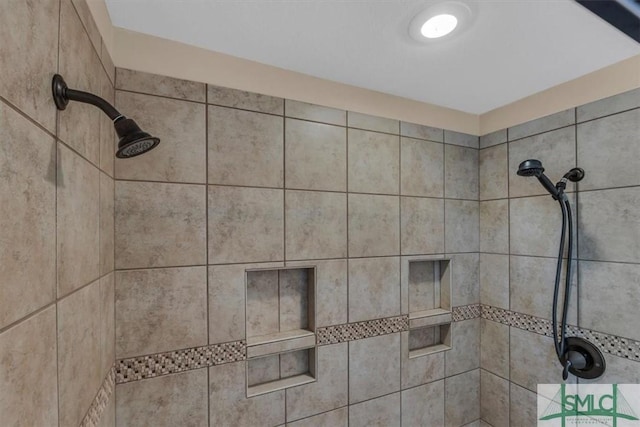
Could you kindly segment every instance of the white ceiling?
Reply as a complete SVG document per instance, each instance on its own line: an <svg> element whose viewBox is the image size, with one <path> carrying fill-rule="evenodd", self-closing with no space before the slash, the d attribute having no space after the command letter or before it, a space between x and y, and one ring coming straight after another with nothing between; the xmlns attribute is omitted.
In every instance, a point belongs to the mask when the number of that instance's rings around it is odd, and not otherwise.
<svg viewBox="0 0 640 427"><path fill-rule="evenodd" d="M475 11L474 22L468 30L440 43L421 45L409 38L407 31L410 20L434 1L412 0L106 0L112 22L116 26L351 85L477 114L483 113L564 82L568 81L640 53L640 45L571 0L472 0Z"/></svg>

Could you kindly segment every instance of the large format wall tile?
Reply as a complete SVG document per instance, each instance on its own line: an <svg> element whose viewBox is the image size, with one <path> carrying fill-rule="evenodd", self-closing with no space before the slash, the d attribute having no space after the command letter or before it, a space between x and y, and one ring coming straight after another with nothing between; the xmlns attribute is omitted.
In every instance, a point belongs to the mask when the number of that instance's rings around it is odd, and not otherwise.
<svg viewBox="0 0 640 427"><path fill-rule="evenodd" d="M207 380L207 372L204 368L181 373L118 385L115 394L116 401L117 423L118 427L127 427L151 425L159 427L172 427L178 425L188 427L199 427L208 425Z"/></svg>
<svg viewBox="0 0 640 427"><path fill-rule="evenodd" d="M481 150L479 153L479 196L480 200L486 200L504 198L508 197L509 170L508 157L508 149L507 144L502 144L497 146Z"/></svg>
<svg viewBox="0 0 640 427"><path fill-rule="evenodd" d="M578 125L577 131L578 143L578 165L585 170L585 177L580 183L580 190L586 190L637 185L640 185L640 170L629 163L633 159L640 159L640 145L639 141L640 129L640 109L633 110Z"/></svg>
<svg viewBox="0 0 640 427"><path fill-rule="evenodd" d="M347 116L348 120L348 126L352 128L364 129L372 131L388 133L398 135L400 127L399 122L400 121L391 119L354 112L349 111Z"/></svg>
<svg viewBox="0 0 640 427"><path fill-rule="evenodd" d="M480 348L480 319L472 319L451 323L452 350L445 353L445 371L447 376L451 376L480 367L480 357L478 349Z"/></svg>
<svg viewBox="0 0 640 427"><path fill-rule="evenodd" d="M546 319L551 318L557 259L535 257L511 256L510 263L510 310ZM576 264L575 260L572 264L572 283L571 296L569 303L568 323L577 325L577 305ZM566 272L566 267L562 272L560 286L560 302L564 297L564 292Z"/></svg>
<svg viewBox="0 0 640 427"><path fill-rule="evenodd" d="M402 391L402 400L401 404L402 412L402 424L404 427L427 426L440 426L444 425L444 381L440 380L432 383Z"/></svg>
<svg viewBox="0 0 640 427"><path fill-rule="evenodd" d="M590 120L608 115L618 113L627 110L640 107L640 88L639 88L589 103L585 105L577 107L576 113L577 115L577 120L579 123L587 120Z"/></svg>
<svg viewBox="0 0 640 427"><path fill-rule="evenodd" d="M349 342L349 403L353 404L400 390L400 355L398 349L400 345L400 333L395 333ZM377 375L370 375L373 371Z"/></svg>
<svg viewBox="0 0 640 427"><path fill-rule="evenodd" d="M480 319L480 364L483 369L493 373L504 378L509 378L509 326L496 322L484 319Z"/></svg>
<svg viewBox="0 0 640 427"><path fill-rule="evenodd" d="M56 299L56 230L55 145L54 140L0 101L0 199L4 201L0 205L0 275L0 329ZM0 8L6 6L4 1Z"/></svg>
<svg viewBox="0 0 640 427"><path fill-rule="evenodd" d="M245 370L246 362L234 362L209 368L209 406L210 426L253 426L276 427L285 423L285 391L283 390L269 393L249 398L246 397L246 387Z"/></svg>
<svg viewBox="0 0 640 427"><path fill-rule="evenodd" d="M496 200L480 202L480 249L482 252L507 254L509 251L509 204L508 200Z"/></svg>
<svg viewBox="0 0 640 427"><path fill-rule="evenodd" d="M513 383L510 383L510 422L512 426L532 426L537 425L538 421L537 412L537 394Z"/></svg>
<svg viewBox="0 0 640 427"><path fill-rule="evenodd" d="M401 423L401 414L400 393L395 393L350 406L349 411L349 427L400 427Z"/></svg>
<svg viewBox="0 0 640 427"><path fill-rule="evenodd" d="M451 301L451 306L460 306L479 303L480 299L479 264L479 253L452 254L452 278Z"/></svg>
<svg viewBox="0 0 640 427"><path fill-rule="evenodd" d="M561 179L563 175L576 165L576 149L575 126L541 134L514 142L509 143L509 197L518 197L548 194L535 177L523 177L517 175L518 167L520 163L528 159L536 159L541 161L545 170L544 172L549 178L554 183ZM567 191L574 190L574 185L570 181L567 185Z"/></svg>
<svg viewBox="0 0 640 427"><path fill-rule="evenodd" d="M640 187L585 192L581 193L579 202L580 222L578 229L579 237L579 258L589 260L612 261L639 263L640 259L640 211Z"/></svg>
<svg viewBox="0 0 640 427"><path fill-rule="evenodd" d="M571 108L563 111L521 124L515 126L508 129L509 140L511 141L540 133L567 126L575 123L575 109Z"/></svg>
<svg viewBox="0 0 640 427"><path fill-rule="evenodd" d="M100 279L100 335L101 365L101 378L105 378L115 362L115 339L116 335L115 326L115 273L111 272Z"/></svg>
<svg viewBox="0 0 640 427"><path fill-rule="evenodd" d="M70 0L62 0L60 14L60 46L59 69L60 73L71 88L92 93L101 93L101 81L100 77L103 70L98 55L87 36L81 21ZM95 165L99 164L100 149L99 144L100 115L104 114L96 106L78 102L70 102L66 109L58 114L58 137ZM47 82L51 77L53 69L49 69ZM54 107L48 100L47 104L53 109Z"/></svg>
<svg viewBox="0 0 640 427"><path fill-rule="evenodd" d="M9 426L58 426L58 409L56 363L56 307L50 307L45 310L0 334L0 401L0 414L2 414L2 424Z"/></svg>
<svg viewBox="0 0 640 427"><path fill-rule="evenodd" d="M114 174L115 155L117 146L115 129L112 120L105 114L100 114L99 143L99 156L100 160L99 165L101 170L109 176L113 178ZM115 91L112 82L105 71L101 69L100 80L101 89L100 96L113 105L115 105Z"/></svg>
<svg viewBox="0 0 640 427"><path fill-rule="evenodd" d="M625 264L598 262L580 261L580 326L594 330L625 337L640 340L640 332L637 325L638 317L637 309L640 305L640 264Z"/></svg>
<svg viewBox="0 0 640 427"><path fill-rule="evenodd" d="M58 156L57 199L57 250L58 272L58 297L61 297L99 277L100 259L100 243L99 239L100 219L100 174L99 170L63 145L59 144Z"/></svg>
<svg viewBox="0 0 640 427"><path fill-rule="evenodd" d="M59 391L60 425L67 426L75 426L79 425L93 400L103 380L101 365L102 346L101 325L101 316L102 310L100 281L96 281L90 285L74 293L58 303L58 371Z"/></svg>
<svg viewBox="0 0 640 427"><path fill-rule="evenodd" d="M295 191L287 190L285 194L286 242L286 259L299 259L344 258L347 254L347 198L345 194L322 192Z"/></svg>
<svg viewBox="0 0 640 427"><path fill-rule="evenodd" d="M207 274L205 265L200 267L168 268L145 270L120 271L116 273L116 358L124 358L186 348L202 346L207 344Z"/></svg>
<svg viewBox="0 0 640 427"><path fill-rule="evenodd" d="M263 263L261 264L241 264L212 266L208 267L208 290L209 332L209 344L221 343L245 339L245 331L246 273L246 269L275 268L283 267L283 263Z"/></svg>
<svg viewBox="0 0 640 427"><path fill-rule="evenodd" d="M192 183L206 183L206 128L205 105L196 103L141 94L117 91L116 96L116 106L125 116L135 118L136 123L145 131L162 140L158 146L144 155L126 159L116 159L115 164L116 178L122 179Z"/></svg>
<svg viewBox="0 0 640 427"><path fill-rule="evenodd" d="M0 2L0 69L3 77L0 81L0 95L6 99L51 132L55 132L56 109L51 99L51 77L57 69L58 58L59 0L45 0L38 2L37 6L18 0L8 0Z"/></svg>
<svg viewBox="0 0 640 427"><path fill-rule="evenodd" d="M212 104L265 113L282 115L284 110L284 99L273 97L266 95L210 85L207 86L207 103Z"/></svg>
<svg viewBox="0 0 640 427"><path fill-rule="evenodd" d="M399 194L399 137L380 133L349 129L348 134L348 190L354 192L394 194Z"/></svg>
<svg viewBox="0 0 640 427"><path fill-rule="evenodd" d="M510 254L549 257L557 257L561 234L562 218L561 207L548 195L542 196L511 199L509 205L510 211L509 215L510 225ZM569 200L572 208L574 229L576 228L576 210L575 197L570 196ZM574 258L576 254L575 249L576 241L574 238ZM582 203L585 196L583 193L580 199ZM581 248L584 238L580 236ZM581 219L583 214L582 208L580 210ZM579 230L584 227L578 227Z"/></svg>
<svg viewBox="0 0 640 427"><path fill-rule="evenodd" d="M450 427L459 427L478 419L480 416L480 370L476 369L462 374L446 378L445 383L445 426Z"/></svg>
<svg viewBox="0 0 640 427"><path fill-rule="evenodd" d="M408 137L432 141L437 142L443 142L444 134L443 129L417 124L406 122L400 122L400 135Z"/></svg>
<svg viewBox="0 0 640 427"><path fill-rule="evenodd" d="M276 261L284 259L284 195L282 190L226 187L210 186L208 190L209 252L209 263L215 263Z"/></svg>
<svg viewBox="0 0 640 427"><path fill-rule="evenodd" d="M444 130L444 142L447 144L451 144L465 147L469 147L479 149L479 137L475 135L468 134L449 130Z"/></svg>
<svg viewBox="0 0 640 427"><path fill-rule="evenodd" d="M347 259L341 259L339 260L314 260L294 262L287 262L287 267L298 266L307 266L312 265L316 266L316 302L315 323L316 327L322 327L347 323L348 319L348 288L347 284L348 280Z"/></svg>
<svg viewBox="0 0 640 427"><path fill-rule="evenodd" d="M348 427L349 417L348 419L349 411L347 406L342 408L327 412L287 424L288 427L323 427L321 426L330 427Z"/></svg>
<svg viewBox="0 0 640 427"><path fill-rule="evenodd" d="M317 351L318 363L318 369L317 382L292 388L286 390L287 412L287 422L334 409L347 405L348 401L348 343L342 343L318 347Z"/></svg>
<svg viewBox="0 0 640 427"><path fill-rule="evenodd" d="M293 118L342 126L346 126L346 111L318 105L292 100L285 100L285 116Z"/></svg>
<svg viewBox="0 0 640 427"><path fill-rule="evenodd" d="M480 253L480 303L507 309L509 308L509 255L497 255Z"/></svg>
<svg viewBox="0 0 640 427"><path fill-rule="evenodd" d="M206 264L206 198L204 186L194 185L118 181L116 185L115 219L116 237L115 243L116 251L116 268L121 269Z"/></svg>
<svg viewBox="0 0 640 427"><path fill-rule="evenodd" d="M351 194L348 198L348 207L349 217L348 221L349 233L349 257L355 257L397 255L399 251L399 202L398 197L388 196Z"/></svg>
<svg viewBox="0 0 640 427"><path fill-rule="evenodd" d="M467 199L478 200L478 150L476 149L462 147L445 144L444 159L444 168L445 172L444 181L444 193L446 198Z"/></svg>
<svg viewBox="0 0 640 427"><path fill-rule="evenodd" d="M556 384L562 382L562 367L557 359L554 348L553 338L544 336L531 332L512 327L510 329L510 378L512 382L517 384L530 390L535 392L537 384ZM575 383L575 377L570 376L568 382Z"/></svg>
<svg viewBox="0 0 640 427"><path fill-rule="evenodd" d="M405 197L401 197L401 252L403 255L416 254L432 254L444 252L444 199Z"/></svg>
<svg viewBox="0 0 640 427"><path fill-rule="evenodd" d="M117 89L181 99L201 102L205 102L205 84L148 73L121 68L117 68Z"/></svg>
<svg viewBox="0 0 640 427"><path fill-rule="evenodd" d="M373 258L353 259L349 260L349 321L354 322L378 318L395 316L400 314L400 261L398 257L385 257L383 258Z"/></svg>
<svg viewBox="0 0 640 427"><path fill-rule="evenodd" d="M401 147L401 194L405 195L431 197L443 197L444 193L444 148L443 144L404 137L400 139Z"/></svg>
<svg viewBox="0 0 640 427"><path fill-rule="evenodd" d="M480 386L482 391L481 396L481 416L483 420L489 423L493 427L507 427L510 425L509 418L509 381L494 375L481 369L480 381Z"/></svg>
<svg viewBox="0 0 640 427"><path fill-rule="evenodd" d="M409 332L405 331L401 333L401 387L403 390L432 382L444 378L445 374L445 353L441 352L414 358L409 358Z"/></svg>
<svg viewBox="0 0 640 427"><path fill-rule="evenodd" d="M346 191L346 180L347 174L346 155L347 149L345 128L341 127L298 120L287 119L285 123L285 160L286 182L286 188L337 191Z"/></svg>
<svg viewBox="0 0 640 427"><path fill-rule="evenodd" d="M115 184L113 179L104 173L100 173L100 199L99 236L100 246L99 250L100 256L100 276L114 270L114 233L115 229L114 220L114 216L115 212L114 207Z"/></svg>
<svg viewBox="0 0 640 427"><path fill-rule="evenodd" d="M479 137L479 146L481 149L489 147L506 142L507 140L507 129L501 129L485 135Z"/></svg>
<svg viewBox="0 0 640 427"><path fill-rule="evenodd" d="M479 252L479 202L471 201L445 200L445 249L447 253L468 252Z"/></svg>
<svg viewBox="0 0 640 427"><path fill-rule="evenodd" d="M282 117L227 108L210 106L208 113L208 179L210 184L236 185L267 187L282 187L284 178L283 165L283 156L284 122Z"/></svg>

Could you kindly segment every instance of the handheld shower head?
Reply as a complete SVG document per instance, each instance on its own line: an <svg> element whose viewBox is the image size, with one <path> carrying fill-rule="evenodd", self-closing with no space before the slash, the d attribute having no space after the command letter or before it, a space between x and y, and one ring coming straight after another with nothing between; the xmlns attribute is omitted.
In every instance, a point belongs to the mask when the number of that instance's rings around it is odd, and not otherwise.
<svg viewBox="0 0 640 427"><path fill-rule="evenodd" d="M521 162L518 168L517 175L527 177L534 176L538 177L543 173L545 169L543 168L542 164L539 160L533 159L529 159Z"/></svg>
<svg viewBox="0 0 640 427"><path fill-rule="evenodd" d="M535 176L547 191L551 194L554 199L558 199L560 195L559 191L544 173L544 169L540 160L534 159L529 159L520 163L517 173L520 176L528 177Z"/></svg>

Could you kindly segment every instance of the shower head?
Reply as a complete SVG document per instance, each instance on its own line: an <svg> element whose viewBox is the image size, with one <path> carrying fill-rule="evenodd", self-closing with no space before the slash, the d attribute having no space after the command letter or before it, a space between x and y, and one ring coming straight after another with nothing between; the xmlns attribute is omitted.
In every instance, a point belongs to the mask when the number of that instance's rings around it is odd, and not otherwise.
<svg viewBox="0 0 640 427"><path fill-rule="evenodd" d="M542 163L538 160L534 159L529 159L521 162L518 168L517 175L522 176L528 177L533 176L539 176L546 170L542 167Z"/></svg>
<svg viewBox="0 0 640 427"><path fill-rule="evenodd" d="M136 123L131 119L121 117L114 122L115 130L119 137L118 148L116 155L119 158L131 158L145 153L156 147L160 142L159 138L152 136L146 132L142 131Z"/></svg>
<svg viewBox="0 0 640 427"><path fill-rule="evenodd" d="M547 191L551 194L554 199L558 199L560 195L560 191L558 190L544 173L544 169L541 162L536 159L529 159L520 163L517 173L520 176L528 177L535 176Z"/></svg>
<svg viewBox="0 0 640 427"><path fill-rule="evenodd" d="M146 152L156 147L161 140L141 130L139 126L131 119L127 118L115 109L112 105L102 98L87 92L69 89L62 76L57 74L53 76L52 87L53 97L57 108L64 111L71 100L93 105L101 109L113 122L117 134L120 139L118 145L118 150L116 154L117 158L129 158L137 156Z"/></svg>

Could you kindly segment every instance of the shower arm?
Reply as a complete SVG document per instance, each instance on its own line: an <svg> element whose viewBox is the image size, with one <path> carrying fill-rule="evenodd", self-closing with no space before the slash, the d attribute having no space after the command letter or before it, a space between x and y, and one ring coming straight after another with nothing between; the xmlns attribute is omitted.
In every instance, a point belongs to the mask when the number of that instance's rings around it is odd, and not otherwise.
<svg viewBox="0 0 640 427"><path fill-rule="evenodd" d="M121 118L125 117L108 102L102 98L90 93L78 90L68 88L63 79L56 75L54 76L53 85L54 101L59 110L64 110L69 102L70 100L93 105L101 109L114 123Z"/></svg>

